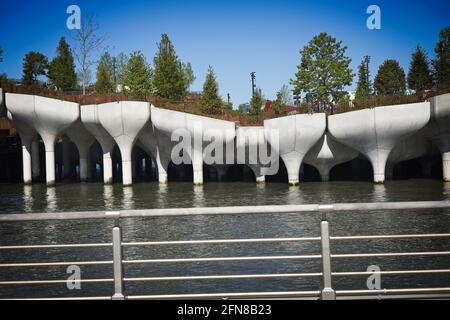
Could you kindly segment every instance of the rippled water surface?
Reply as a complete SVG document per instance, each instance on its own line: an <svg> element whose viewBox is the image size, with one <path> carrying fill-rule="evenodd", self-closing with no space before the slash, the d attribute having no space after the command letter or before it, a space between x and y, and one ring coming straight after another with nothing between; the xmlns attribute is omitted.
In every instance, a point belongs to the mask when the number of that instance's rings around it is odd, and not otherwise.
<svg viewBox="0 0 450 320"><path fill-rule="evenodd" d="M406 180L402 181L389 181L384 185L377 185L367 182L304 183L296 187L275 183L256 185L250 182L208 183L201 187L195 187L190 183L171 183L164 187L156 183L140 183L126 189L119 185L107 186L100 184L63 184L51 189L43 185L24 186L20 185L0 185L0 213L51 212L183 207L195 207L358 202L421 201L450 199L450 185L436 180ZM124 241L154 241L167 240L319 236L321 216L314 213L292 214L261 214L230 216L170 217L125 219L121 221ZM340 212L327 215L332 235L354 235L428 233L450 233L450 210L435 209L429 210L360 213ZM81 220L76 221L18 222L0 223L0 245L111 242L112 221ZM205 275L321 272L320 259L306 260L277 260L229 262L129 264L124 265L126 277L190 275ZM172 246L124 247L125 260L200 257L258 256L316 254L320 252L320 242L290 242L284 243L234 244L230 245L214 244ZM321 287L320 277L298 278L178 281L125 282L127 294L146 294L315 290ZM365 271L369 265L377 265L383 270L450 269L450 260L447 255L394 258L341 258L332 260L333 271ZM450 240L427 238L418 240L332 241L331 253L450 251ZM83 249L0 250L0 263L48 261L72 261L111 260L111 253L109 248ZM68 290L64 284L37 287L28 285L0 286L0 297L78 296L111 295L113 289L112 282L97 284L82 284L81 290ZM450 277L446 274L382 276L382 288L450 286ZM0 268L0 281L24 279L67 279L66 267ZM365 289L367 278L359 276L332 278L335 289ZM95 266L81 266L83 279L112 278L112 268L108 265Z"/></svg>

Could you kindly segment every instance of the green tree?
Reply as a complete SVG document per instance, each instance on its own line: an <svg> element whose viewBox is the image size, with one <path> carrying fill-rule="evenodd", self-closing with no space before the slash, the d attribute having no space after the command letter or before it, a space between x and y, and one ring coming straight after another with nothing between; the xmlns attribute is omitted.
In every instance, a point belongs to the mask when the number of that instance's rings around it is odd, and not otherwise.
<svg viewBox="0 0 450 320"><path fill-rule="evenodd" d="M422 91L431 88L432 84L432 78L428 60L425 52L423 48L418 45L414 53L413 52L408 74L407 78L408 86L411 89L417 91Z"/></svg>
<svg viewBox="0 0 450 320"><path fill-rule="evenodd" d="M358 68L358 80L356 92L355 97L357 99L369 97L373 92L373 88L372 83L370 80L370 69L369 71L370 56L364 56Z"/></svg>
<svg viewBox="0 0 450 320"><path fill-rule="evenodd" d="M22 84L27 85L38 85L37 77L41 75L47 75L48 65L48 60L46 56L38 52L31 51L24 56L23 65L23 69Z"/></svg>
<svg viewBox="0 0 450 320"><path fill-rule="evenodd" d="M222 113L223 103L219 94L219 89L215 73L212 67L213 66L209 66L203 86L203 92L200 101L200 103L206 113L213 114L218 114Z"/></svg>
<svg viewBox="0 0 450 320"><path fill-rule="evenodd" d="M436 54L435 58L432 62L434 70L434 76L437 84L450 84L450 27L447 27L440 32L438 41L435 48L435 54Z"/></svg>
<svg viewBox="0 0 450 320"><path fill-rule="evenodd" d="M342 41L338 41L326 33L321 33L316 36L300 51L301 59L300 65L298 65L298 71L295 80L291 80L291 83L294 87L294 92L303 93L309 96L311 102L318 105L322 109L326 109L331 107L333 103L337 102L344 93L344 87L351 84L354 75L349 67L351 59L346 56L347 47L342 45Z"/></svg>
<svg viewBox="0 0 450 320"><path fill-rule="evenodd" d="M116 80L118 84L121 84L123 80L122 78L127 64L129 59L127 55L123 53L119 53L116 57L115 61L116 69Z"/></svg>
<svg viewBox="0 0 450 320"><path fill-rule="evenodd" d="M192 66L190 62L186 63L188 64L182 63L182 66L183 74L185 81L185 86L186 90L190 87L195 80L196 78L193 71Z"/></svg>
<svg viewBox="0 0 450 320"><path fill-rule="evenodd" d="M253 95L251 100L250 101L249 114L253 115L257 115L261 114L263 105L264 104L264 100L261 89L256 89L254 94Z"/></svg>
<svg viewBox="0 0 450 320"><path fill-rule="evenodd" d="M97 93L105 94L112 93L115 91L115 86L114 82L111 77L110 70L109 66L108 66L106 61L100 61L97 70L95 89Z"/></svg>
<svg viewBox="0 0 450 320"><path fill-rule="evenodd" d="M152 92L152 70L146 61L145 56L139 51L131 53L131 54L123 72L122 79L122 84L125 92L129 92L135 95L141 96Z"/></svg>
<svg viewBox="0 0 450 320"><path fill-rule="evenodd" d="M49 66L48 75L51 84L62 90L71 89L75 88L77 84L77 80L76 76L74 60L69 46L66 41L64 37L61 37L57 50L57 55L51 62Z"/></svg>
<svg viewBox="0 0 450 320"><path fill-rule="evenodd" d="M153 84L156 94L161 97L171 99L183 99L190 84L193 80L193 71L192 76L188 74L193 70L190 66L184 65L177 57L174 47L167 34L162 34L161 40L158 46L158 51L154 58L154 71Z"/></svg>
<svg viewBox="0 0 450 320"><path fill-rule="evenodd" d="M287 110L286 106L290 104L293 104L292 98L289 92L289 89L287 85L283 85L281 89L276 93L276 98L273 102L271 108L273 110L278 113L285 113Z"/></svg>
<svg viewBox="0 0 450 320"><path fill-rule="evenodd" d="M397 61L393 60L385 60L379 68L378 72L375 78L374 84L375 90L377 95L383 95L387 96L399 94L404 94L406 89L405 73Z"/></svg>

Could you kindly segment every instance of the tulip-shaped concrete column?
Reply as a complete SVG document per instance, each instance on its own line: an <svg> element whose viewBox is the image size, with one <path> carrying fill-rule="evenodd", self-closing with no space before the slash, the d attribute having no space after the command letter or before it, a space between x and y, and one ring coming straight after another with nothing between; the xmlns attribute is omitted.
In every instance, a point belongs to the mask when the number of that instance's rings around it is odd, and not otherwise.
<svg viewBox="0 0 450 320"><path fill-rule="evenodd" d="M417 132L427 124L430 118L430 104L427 102L404 105L399 105L369 109L335 115L328 117L328 130L331 136L336 140L341 143L359 151L369 159L373 167L375 183L383 183L385 179L385 168L388 157L395 145L401 140Z"/></svg>
<svg viewBox="0 0 450 320"><path fill-rule="evenodd" d="M112 155L113 149L115 145L115 141L111 136L101 125L99 118L97 105L85 105L81 107L81 120L86 129L92 134L99 143L102 149L103 155L103 178L105 184L112 184L113 180Z"/></svg>
<svg viewBox="0 0 450 320"><path fill-rule="evenodd" d="M163 165L171 159L173 147L184 141L184 146L183 151L189 156L192 163L193 169L194 184L198 185L203 184L203 166L204 150L212 141L208 139L213 136L212 140L215 140L216 136L220 136L222 146L227 145L234 140L235 134L235 124L232 122L215 119L159 108L152 106L151 111L151 117L158 143L158 148L161 159L164 159ZM218 163L207 163L212 165ZM176 141L171 141L173 137Z"/></svg>
<svg viewBox="0 0 450 320"><path fill-rule="evenodd" d="M32 175L34 179L36 179L40 177L40 167L39 148L39 141L37 138L32 141L31 149L32 151Z"/></svg>
<svg viewBox="0 0 450 320"><path fill-rule="evenodd" d="M53 185L55 182L55 162L54 145L57 137L74 123L79 117L79 105L75 103L58 100L39 96L6 93L6 104L7 108L11 113L14 119L16 116L19 120L24 122L38 132L44 142L46 154L46 180L48 185Z"/></svg>
<svg viewBox="0 0 450 320"><path fill-rule="evenodd" d="M93 137L82 123L80 119L64 132L76 146L78 150L79 154L80 177L80 181L84 182L88 180L88 176L89 164L88 166L90 148L95 141L94 135Z"/></svg>
<svg viewBox="0 0 450 320"><path fill-rule="evenodd" d="M236 128L236 164L245 164L253 171L257 183L265 183L265 168L275 164L271 163L267 153L269 152L264 127L260 126L261 127L240 127ZM276 157L276 161L278 161L278 154ZM264 160L264 165L261 161ZM240 158L244 156L243 160ZM266 157L263 159L260 157Z"/></svg>
<svg viewBox="0 0 450 320"><path fill-rule="evenodd" d="M359 152L344 145L332 139L329 134L325 134L319 141L307 154L304 159L304 162L315 167L319 172L321 176L322 181L329 181L330 170L335 166L342 163L353 160L358 156Z"/></svg>
<svg viewBox="0 0 450 320"><path fill-rule="evenodd" d="M22 148L23 173L23 182L26 184L32 184L32 158L36 157L36 155L32 153L32 143L36 140L37 136L37 132L25 123L19 120L14 118L8 110L7 116L12 122L14 126L18 132L21 140Z"/></svg>
<svg viewBox="0 0 450 320"><path fill-rule="evenodd" d="M150 107L149 103L143 102L123 101L98 105L98 114L101 125L113 138L117 144L120 150L122 159L122 177L123 185L127 186L132 184L132 159L131 155L133 147L141 131L150 119Z"/></svg>
<svg viewBox="0 0 450 320"><path fill-rule="evenodd" d="M156 129L151 122L148 122L142 130L139 137L139 140L143 148L156 162L158 173L158 180L160 184L166 184L168 180L167 170L170 162L170 154L171 150L166 147L170 145L170 141L164 141L168 139L166 139L159 134Z"/></svg>
<svg viewBox="0 0 450 320"><path fill-rule="evenodd" d="M288 173L289 185L297 185L299 182L299 171L304 157L314 145L318 142L325 132L326 126L326 118L325 114L314 114L310 115L302 114L267 120L264 121L264 125L266 137L271 145L272 149L278 152L286 167ZM271 136L269 133L270 130L278 130L279 134L279 141L272 141Z"/></svg>
<svg viewBox="0 0 450 320"><path fill-rule="evenodd" d="M442 156L443 176L443 180L450 183L450 94L446 94L434 97L430 100L432 111L432 119L426 131L428 136L439 149Z"/></svg>

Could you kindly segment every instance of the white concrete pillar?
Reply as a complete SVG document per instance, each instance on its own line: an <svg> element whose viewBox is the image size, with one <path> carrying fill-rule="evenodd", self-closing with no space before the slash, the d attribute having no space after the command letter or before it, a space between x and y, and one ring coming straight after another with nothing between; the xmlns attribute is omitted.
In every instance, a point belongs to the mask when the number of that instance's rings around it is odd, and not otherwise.
<svg viewBox="0 0 450 320"><path fill-rule="evenodd" d="M256 183L265 183L265 176L263 175L259 176L256 176Z"/></svg>
<svg viewBox="0 0 450 320"><path fill-rule="evenodd" d="M111 152L107 152L103 154L103 175L104 183L107 184L112 184L113 182L113 165L112 161Z"/></svg>
<svg viewBox="0 0 450 320"><path fill-rule="evenodd" d="M299 183L299 175L300 167L302 162L303 156L296 152L292 152L281 156L287 170L288 176L288 180L290 185L298 185Z"/></svg>
<svg viewBox="0 0 450 320"><path fill-rule="evenodd" d="M85 183L88 179L88 165L89 151L89 147L83 146L78 146L79 155L80 159L79 158L80 170L80 181Z"/></svg>
<svg viewBox="0 0 450 320"><path fill-rule="evenodd" d="M23 180L24 184L31 184L32 182L32 164L31 147L31 143L22 141L22 150L23 170Z"/></svg>
<svg viewBox="0 0 450 320"><path fill-rule="evenodd" d="M372 165L374 176L374 183L384 183L385 179L385 173L386 165L389 154L391 150L386 150L377 148L372 152L368 154L368 157Z"/></svg>
<svg viewBox="0 0 450 320"><path fill-rule="evenodd" d="M54 150L55 136L51 136L49 135L45 137L44 136L42 137L44 142L45 147L46 175L46 182L48 186L53 186L55 183L55 155Z"/></svg>
<svg viewBox="0 0 450 320"><path fill-rule="evenodd" d="M35 179L40 177L40 167L39 148L39 140L33 140L32 144L31 145L32 155L31 160L32 158L32 177L35 178Z"/></svg>
<svg viewBox="0 0 450 320"><path fill-rule="evenodd" d="M446 153L442 153L443 169L443 180L446 182L450 182L450 152L444 152Z"/></svg>
<svg viewBox="0 0 450 320"><path fill-rule="evenodd" d="M201 143L202 140L199 140L200 141L200 146L195 145L196 144L198 140L196 140L192 149L192 155L193 177L193 181L194 185L202 185L203 183L203 155Z"/></svg>

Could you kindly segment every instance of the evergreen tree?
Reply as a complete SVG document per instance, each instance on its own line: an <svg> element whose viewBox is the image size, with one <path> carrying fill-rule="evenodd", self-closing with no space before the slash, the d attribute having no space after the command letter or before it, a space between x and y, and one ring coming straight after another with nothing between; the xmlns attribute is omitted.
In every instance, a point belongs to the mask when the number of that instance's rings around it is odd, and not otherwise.
<svg viewBox="0 0 450 320"><path fill-rule="evenodd" d="M375 90L377 95L384 95L386 96L400 94L404 94L406 89L405 73L397 61L393 60L385 60L381 66L380 66L374 82Z"/></svg>
<svg viewBox="0 0 450 320"><path fill-rule="evenodd" d="M161 97L171 99L183 99L193 78L187 79L187 68L177 57L174 47L166 33L162 35L161 40L158 46L158 51L154 58L154 71L153 84L156 94Z"/></svg>
<svg viewBox="0 0 450 320"><path fill-rule="evenodd" d="M152 92L152 70L148 64L143 54L139 51L132 53L125 68L123 72L122 79L122 83L124 90L133 94L141 96Z"/></svg>
<svg viewBox="0 0 450 320"><path fill-rule="evenodd" d="M41 75L47 75L48 65L48 60L46 56L38 52L31 51L24 56L23 65L23 69L22 84L27 85L34 85L38 84L37 77Z"/></svg>
<svg viewBox="0 0 450 320"><path fill-rule="evenodd" d="M444 84L450 84L450 27L447 27L440 32L438 41L435 48L435 53L436 55L433 61L434 75L437 85Z"/></svg>
<svg viewBox="0 0 450 320"><path fill-rule="evenodd" d="M360 98L364 98L369 96L372 95L373 90L371 81L370 80L370 72L369 68L370 58L369 56L364 56L362 61L358 68L358 80L356 92L355 97L356 99Z"/></svg>
<svg viewBox="0 0 450 320"><path fill-rule="evenodd" d="M301 61L296 74L295 80L291 80L291 84L294 86L294 92L302 93L303 92L308 95L311 102L318 105L320 108L325 109L331 107L333 103L337 102L344 93L344 87L352 83L353 75L349 66L352 60L346 54L347 47L342 45L342 41L338 41L326 33L321 33L316 36L300 51L301 57Z"/></svg>
<svg viewBox="0 0 450 320"><path fill-rule="evenodd" d="M121 53L116 56L116 80L118 84L121 84L123 80L122 78L127 64L129 59L127 55L123 53Z"/></svg>
<svg viewBox="0 0 450 320"><path fill-rule="evenodd" d="M100 62L97 69L97 79L95 85L95 89L97 93L105 94L112 93L115 91L115 86L114 82L111 77L110 70L109 66L108 66L106 61L100 61Z"/></svg>
<svg viewBox="0 0 450 320"><path fill-rule="evenodd" d="M185 81L185 86L186 90L190 87L195 80L196 78L193 71L192 66L190 62L186 63L188 64L182 63L182 66L183 74Z"/></svg>
<svg viewBox="0 0 450 320"><path fill-rule="evenodd" d="M425 50L418 45L415 52L412 54L412 58L407 78L409 88L416 91L422 91L431 88L432 84L432 79L428 61Z"/></svg>
<svg viewBox="0 0 450 320"><path fill-rule="evenodd" d="M256 89L254 93L250 102L249 113L252 115L257 115L261 114L264 101L262 94L261 89Z"/></svg>
<svg viewBox="0 0 450 320"><path fill-rule="evenodd" d="M106 66L108 69L109 73L111 77L112 78L115 72L115 68L114 57L111 56L109 52L105 51L100 57L98 65L102 64Z"/></svg>
<svg viewBox="0 0 450 320"><path fill-rule="evenodd" d="M202 96L200 100L200 104L202 105L204 111L211 114L218 114L222 112L223 103L219 95L219 90L218 85L214 71L212 67L213 66L209 66L205 81L203 85L203 91Z"/></svg>
<svg viewBox="0 0 450 320"><path fill-rule="evenodd" d="M64 37L61 37L57 50L57 55L51 62L49 66L48 76L51 84L62 90L71 89L75 88L77 83L74 60L69 46L66 41Z"/></svg>

